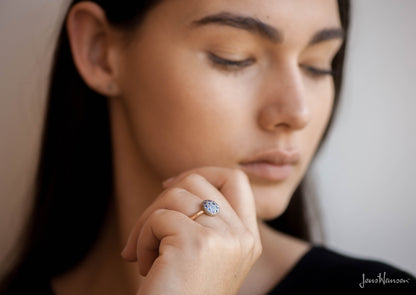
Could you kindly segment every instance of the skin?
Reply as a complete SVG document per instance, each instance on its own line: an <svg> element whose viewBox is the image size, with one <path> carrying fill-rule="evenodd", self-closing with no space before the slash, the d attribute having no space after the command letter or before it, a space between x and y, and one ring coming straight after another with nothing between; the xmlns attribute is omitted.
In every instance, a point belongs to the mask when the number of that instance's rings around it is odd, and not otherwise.
<svg viewBox="0 0 416 295"><path fill-rule="evenodd" d="M81 2L72 8L66 23L75 64L83 79L90 87L109 98L109 103L114 154L115 194L115 209L109 216L101 238L84 262L71 272L52 281L55 294L109 294L122 292L128 294L262 294L278 283L311 245L267 228L262 220L275 217L283 213L294 191L304 175L327 124L332 109L334 90L332 75L318 74L309 68L327 70L343 40L336 38L310 45L310 41L317 32L329 28L341 28L336 1L321 0L277 1L220 1L166 0L150 11L142 25L128 35L108 23L101 8L90 2ZM301 155L288 178L277 182L241 173L241 163L269 149L295 150ZM279 30L282 39L274 43L255 32L219 24L195 25L195 21L222 11L256 18ZM193 221L188 217L195 213L204 199L213 199L221 205L221 213L214 218L203 215ZM224 66L219 59L251 61L244 66Z"/></svg>

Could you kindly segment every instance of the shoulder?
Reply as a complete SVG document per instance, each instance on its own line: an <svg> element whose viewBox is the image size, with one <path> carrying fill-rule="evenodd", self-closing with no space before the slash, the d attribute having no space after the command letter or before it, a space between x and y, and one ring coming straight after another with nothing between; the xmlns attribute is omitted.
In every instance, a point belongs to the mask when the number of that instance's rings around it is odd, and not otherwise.
<svg viewBox="0 0 416 295"><path fill-rule="evenodd" d="M384 262L356 257L350 256L327 248L323 246L315 245L302 257L294 267L270 294L281 294L285 292L296 293L303 293L317 291L331 291L349 289L388 289L403 290L404 293L396 293L399 294L405 294L412 291L414 295L416 290L416 280L414 276L399 268Z"/></svg>

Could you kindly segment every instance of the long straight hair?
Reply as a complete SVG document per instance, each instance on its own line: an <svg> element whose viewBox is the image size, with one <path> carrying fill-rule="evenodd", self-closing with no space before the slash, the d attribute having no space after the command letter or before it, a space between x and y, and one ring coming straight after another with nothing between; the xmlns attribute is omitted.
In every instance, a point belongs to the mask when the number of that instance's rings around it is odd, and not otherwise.
<svg viewBox="0 0 416 295"><path fill-rule="evenodd" d="M113 170L109 115L107 98L90 89L80 76L73 62L66 27L62 25L53 60L42 139L40 156L35 181L34 204L28 219L19 244L23 246L17 253L14 265L0 285L0 293L23 281L35 287L40 282L63 273L80 263L94 245L100 233L107 215L113 204ZM105 10L108 21L113 25L126 29L133 29L141 23L149 10L161 1L124 1L94 0ZM274 228L305 240L310 240L310 232L306 217L304 205L304 182L302 181L294 193L286 211L278 218L269 222ZM334 108L320 144L325 140L339 100L342 77L345 46L345 42L333 61L335 93ZM343 28L347 33L349 20L349 0L338 0L339 11ZM81 1L77 0L71 3L70 7Z"/></svg>

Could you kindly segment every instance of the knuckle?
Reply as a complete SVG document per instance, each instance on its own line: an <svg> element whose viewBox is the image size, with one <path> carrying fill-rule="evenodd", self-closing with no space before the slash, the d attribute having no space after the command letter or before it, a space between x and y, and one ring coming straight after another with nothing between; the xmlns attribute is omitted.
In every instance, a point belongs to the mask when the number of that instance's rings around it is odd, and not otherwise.
<svg viewBox="0 0 416 295"><path fill-rule="evenodd" d="M198 250L197 252L201 254L209 252L211 252L218 247L218 239L217 235L211 230L209 229L205 229L201 231L199 235L195 235L194 240L194 245Z"/></svg>
<svg viewBox="0 0 416 295"><path fill-rule="evenodd" d="M180 199L183 195L187 193L188 192L184 189L179 187L174 187L167 189L165 193L163 194L162 198L164 201L171 200L176 200Z"/></svg>
<svg viewBox="0 0 416 295"><path fill-rule="evenodd" d="M230 230L227 231L223 234L225 246L226 247L232 252L236 254L240 253L244 253L244 252L246 248L246 242L245 237L238 233Z"/></svg>
<svg viewBox="0 0 416 295"><path fill-rule="evenodd" d="M262 252L262 246L260 241L250 232L246 232L243 234L244 246L244 252L248 254L249 252L255 261L258 257L259 257Z"/></svg>
<svg viewBox="0 0 416 295"><path fill-rule="evenodd" d="M218 243L218 237L216 233L212 230L207 230L209 229L205 230L204 229L203 240L203 244L205 248L210 249L215 248L215 247Z"/></svg>
<svg viewBox="0 0 416 295"><path fill-rule="evenodd" d="M251 233L247 232L246 231L243 238L245 246L251 251L253 250L256 243L255 244L255 239L253 235Z"/></svg>
<svg viewBox="0 0 416 295"><path fill-rule="evenodd" d="M237 181L239 182L243 182L248 180L248 179L247 175L241 170L236 168L231 170L231 177Z"/></svg>
<svg viewBox="0 0 416 295"><path fill-rule="evenodd" d="M255 244L254 253L254 255L255 259L259 258L263 251L263 248L261 243L259 242Z"/></svg>
<svg viewBox="0 0 416 295"><path fill-rule="evenodd" d="M168 195L171 197L181 196L182 195L186 193L187 192L184 188L178 187L172 187L174 188L170 188L169 191Z"/></svg>
<svg viewBox="0 0 416 295"><path fill-rule="evenodd" d="M149 216L147 219L146 224L148 221L151 225L159 220L161 220L166 217L167 211L166 209L158 208L160 209L155 209Z"/></svg>
<svg viewBox="0 0 416 295"><path fill-rule="evenodd" d="M202 176L194 172L192 172L183 179L183 181L185 184L192 185L196 183L197 182L202 181L200 180L204 178Z"/></svg>

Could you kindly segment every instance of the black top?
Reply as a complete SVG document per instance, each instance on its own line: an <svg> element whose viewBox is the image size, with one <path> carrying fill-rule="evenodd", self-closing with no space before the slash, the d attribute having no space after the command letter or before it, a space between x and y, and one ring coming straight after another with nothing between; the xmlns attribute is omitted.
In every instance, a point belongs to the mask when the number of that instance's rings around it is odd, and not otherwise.
<svg viewBox="0 0 416 295"><path fill-rule="evenodd" d="M343 291L358 290L362 290L366 293L372 289L376 289L388 292L377 292L383 294L416 294L416 278L410 274L391 265L379 261L360 259L344 255L321 246L315 245L304 255L274 289L269 292L268 295L279 294L338 294ZM11 289L1 294L21 294L54 295L50 287L48 280L34 280L35 275L28 279L16 280ZM357 292L348 292L348 294L354 294Z"/></svg>
<svg viewBox="0 0 416 295"><path fill-rule="evenodd" d="M280 282L268 295L279 294L339 294L340 291L347 291L356 290L347 294L356 294L357 290L369 291L375 289L389 292L377 292L383 294L416 294L416 278L412 275L391 265L379 261L362 259L348 256L321 246L315 245L305 254Z"/></svg>

